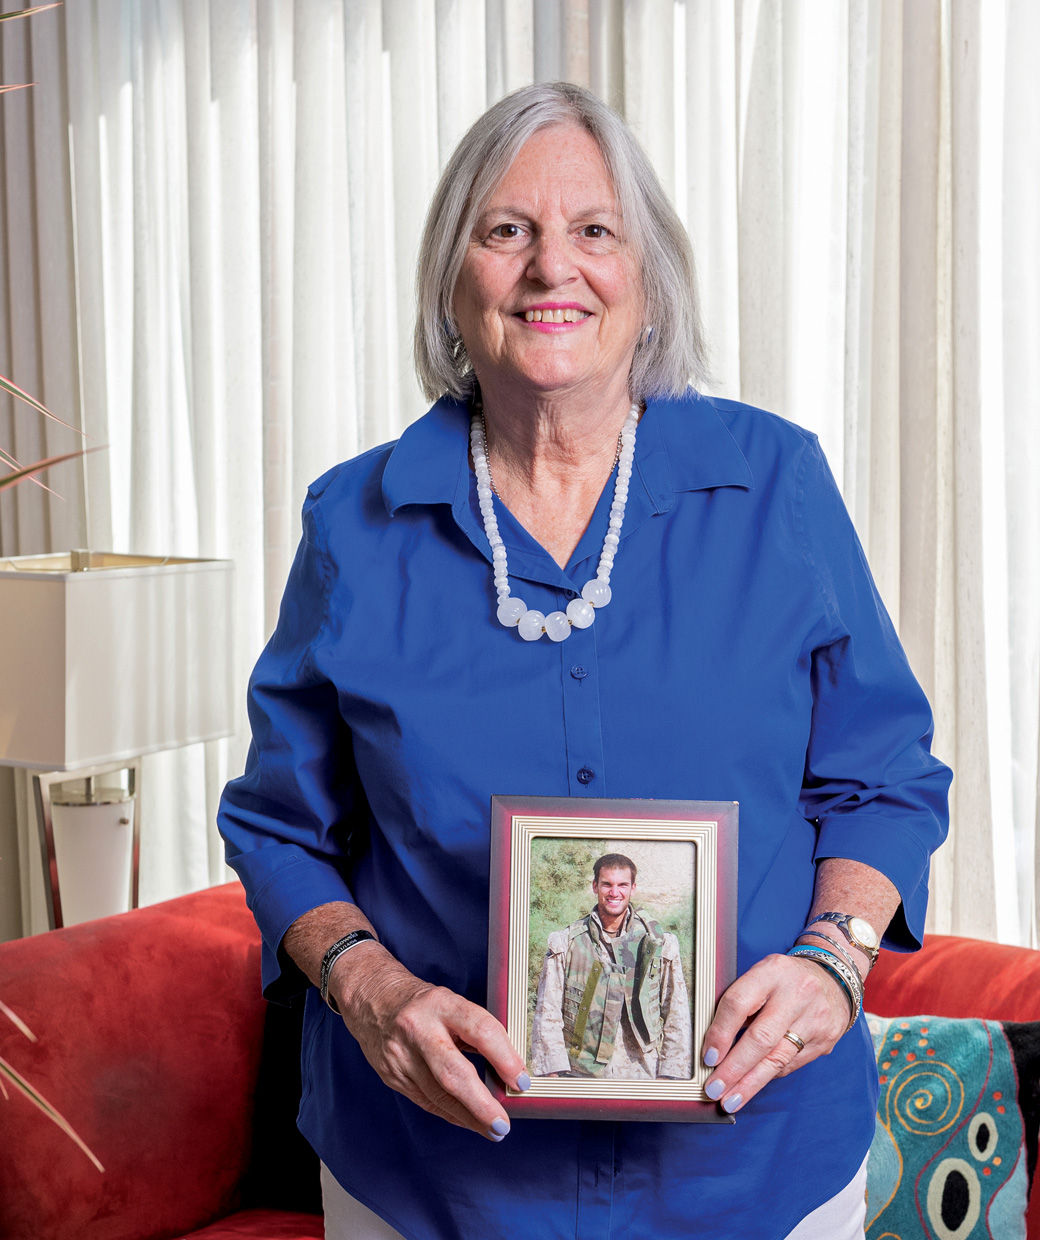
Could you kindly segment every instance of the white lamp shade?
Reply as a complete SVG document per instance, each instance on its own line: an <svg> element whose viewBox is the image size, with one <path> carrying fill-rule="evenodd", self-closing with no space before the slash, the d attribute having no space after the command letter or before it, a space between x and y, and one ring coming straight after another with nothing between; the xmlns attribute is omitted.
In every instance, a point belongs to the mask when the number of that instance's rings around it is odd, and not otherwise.
<svg viewBox="0 0 1040 1240"><path fill-rule="evenodd" d="M93 554L89 571L70 572L71 558L65 555L0 559L0 764L60 771L134 757L157 750L228 735L233 731L232 659L231 654L232 562Z"/></svg>

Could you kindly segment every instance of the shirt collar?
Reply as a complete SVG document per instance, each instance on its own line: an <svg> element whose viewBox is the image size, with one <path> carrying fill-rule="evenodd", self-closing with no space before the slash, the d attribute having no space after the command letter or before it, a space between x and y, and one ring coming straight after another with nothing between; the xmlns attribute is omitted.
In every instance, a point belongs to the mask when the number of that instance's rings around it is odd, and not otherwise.
<svg viewBox="0 0 1040 1240"><path fill-rule="evenodd" d="M649 401L637 435L635 466L653 508L660 513L671 507L676 493L725 486L754 487L750 466L711 400L692 392L679 399L660 398ZM469 409L468 403L444 396L425 416L408 426L390 453L382 481L384 503L390 516L406 504L454 504L463 489L470 489L468 455Z"/></svg>
<svg viewBox="0 0 1040 1240"><path fill-rule="evenodd" d="M468 455L469 411L468 403L444 396L422 417L407 427L393 448L384 470L382 485L384 502L391 517L401 507L408 504L453 503L464 475L469 475Z"/></svg>

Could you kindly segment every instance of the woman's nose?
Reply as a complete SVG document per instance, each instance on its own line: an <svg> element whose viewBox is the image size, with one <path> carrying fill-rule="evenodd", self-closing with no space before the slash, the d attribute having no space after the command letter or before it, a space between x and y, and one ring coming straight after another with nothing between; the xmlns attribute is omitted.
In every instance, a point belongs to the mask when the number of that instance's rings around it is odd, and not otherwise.
<svg viewBox="0 0 1040 1240"><path fill-rule="evenodd" d="M567 282L573 274L573 264L566 238L543 232L535 241L526 274L529 280L539 283L548 288L556 288Z"/></svg>

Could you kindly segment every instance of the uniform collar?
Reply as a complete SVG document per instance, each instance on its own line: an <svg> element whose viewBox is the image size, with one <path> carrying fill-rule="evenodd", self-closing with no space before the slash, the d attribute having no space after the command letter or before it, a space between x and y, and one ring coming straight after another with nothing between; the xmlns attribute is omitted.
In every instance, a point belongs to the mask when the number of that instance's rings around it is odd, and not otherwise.
<svg viewBox="0 0 1040 1240"><path fill-rule="evenodd" d="M596 904L590 912L590 917L595 923L604 940L614 941L625 936L631 928L633 909L630 903L627 907L620 932L616 935L606 932Z"/></svg>
<svg viewBox="0 0 1040 1240"><path fill-rule="evenodd" d="M711 400L692 392L679 399L651 399L642 419L637 438L635 468L652 510L659 513L671 507L676 493L725 486L754 487L750 466ZM385 505L391 517L404 505L445 503L454 506L470 488L468 456L469 405L447 396L438 401L425 416L409 426L393 448L384 471L382 486Z"/></svg>

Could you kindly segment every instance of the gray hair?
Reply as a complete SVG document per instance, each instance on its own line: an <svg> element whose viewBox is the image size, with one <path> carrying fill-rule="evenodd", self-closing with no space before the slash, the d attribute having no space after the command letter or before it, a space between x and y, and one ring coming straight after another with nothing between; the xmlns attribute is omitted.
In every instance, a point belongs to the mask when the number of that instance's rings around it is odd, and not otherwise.
<svg viewBox="0 0 1040 1240"><path fill-rule="evenodd" d="M420 385L429 400L446 394L465 399L475 387L475 376L452 313L455 290L475 221L525 143L539 130L555 124L578 124L597 141L614 188L619 213L640 260L646 331L641 334L632 365L630 387L633 400L656 395L681 395L692 382L706 378L705 353L693 256L689 239L651 164L622 117L590 92L572 83L560 82L526 86L504 97L482 115L461 140L445 168L430 204L420 248L416 280L417 310L413 357Z"/></svg>

